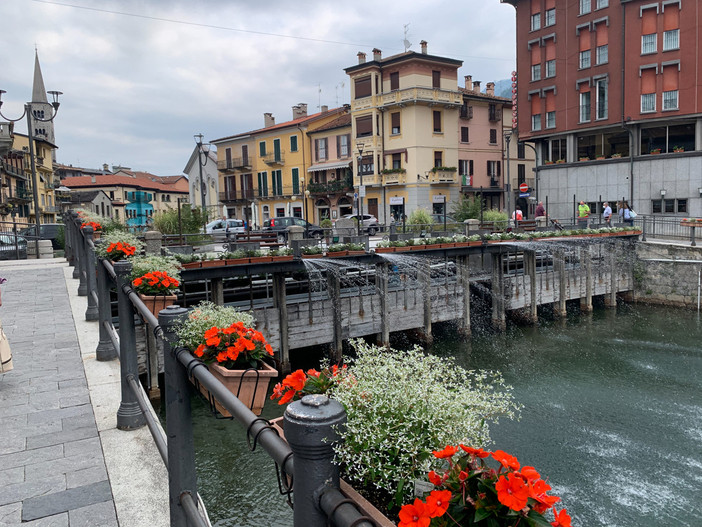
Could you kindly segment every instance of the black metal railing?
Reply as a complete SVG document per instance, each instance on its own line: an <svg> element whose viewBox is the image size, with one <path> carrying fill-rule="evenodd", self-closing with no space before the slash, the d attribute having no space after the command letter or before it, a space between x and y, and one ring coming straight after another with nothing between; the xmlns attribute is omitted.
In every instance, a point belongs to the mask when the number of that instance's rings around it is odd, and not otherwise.
<svg viewBox="0 0 702 527"><path fill-rule="evenodd" d="M280 472L281 493L294 496L294 527L322 527L330 524L339 527L372 527L376 523L360 513L355 503L346 498L339 489L339 469L333 462L333 443L328 440L337 436L336 425L345 422L345 412L340 404L323 396L308 396L289 405L284 418L287 442L281 438L269 422L258 417L210 373L206 365L177 343L175 327L188 317L188 309L171 306L154 315L130 285L132 265L127 261L112 262L96 258L93 229L87 226L81 230L77 214L71 211L66 214L66 258L74 268L73 277L79 279L78 295L89 297L85 320L98 320L99 337L95 358L100 361L120 359L121 385L121 400L117 416L117 428L130 431L147 425L168 471L171 526L208 526L198 505L197 480L194 458L193 424L190 412L191 383L196 382L207 390L245 429L252 450L259 446L270 456ZM159 427L155 413L138 378L135 311L152 330L155 337L163 342L165 375L166 433ZM117 332L112 322L111 288L116 288L119 328Z"/></svg>

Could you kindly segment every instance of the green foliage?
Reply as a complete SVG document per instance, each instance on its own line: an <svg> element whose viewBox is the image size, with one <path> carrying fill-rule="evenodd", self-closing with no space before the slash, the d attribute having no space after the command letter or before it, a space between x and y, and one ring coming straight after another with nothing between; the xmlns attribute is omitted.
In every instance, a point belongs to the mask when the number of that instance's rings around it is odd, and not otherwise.
<svg viewBox="0 0 702 527"><path fill-rule="evenodd" d="M58 229L56 240L61 249L65 249L65 229L63 225L60 225Z"/></svg>
<svg viewBox="0 0 702 527"><path fill-rule="evenodd" d="M170 277L180 281L180 266L178 261L172 256L152 256L141 256L132 258L132 269L131 280L140 277L149 272L157 271L166 272Z"/></svg>
<svg viewBox="0 0 702 527"><path fill-rule="evenodd" d="M414 232L420 232L424 227L433 223L432 220L431 215L426 209L418 208L411 212L409 217L406 222L406 225Z"/></svg>
<svg viewBox="0 0 702 527"><path fill-rule="evenodd" d="M479 196L464 196L459 201L455 202L451 211L451 214L457 222L462 222L467 219L479 219L482 206L482 202Z"/></svg>
<svg viewBox="0 0 702 527"><path fill-rule="evenodd" d="M333 225L331 220L328 218L324 218L320 223L320 227L324 228L325 229L331 229Z"/></svg>
<svg viewBox="0 0 702 527"><path fill-rule="evenodd" d="M508 217L506 213L501 211L497 209L488 209L483 212L483 222L494 222L496 228L500 228L503 229L507 227L507 223Z"/></svg>
<svg viewBox="0 0 702 527"><path fill-rule="evenodd" d="M118 251L108 254L107 251L111 244L122 243L136 248L135 255L139 255L142 251L144 247L144 243L138 239L136 235L125 231L113 230L102 235L100 241L96 246L95 252L98 257L111 260L116 261L124 257L124 254Z"/></svg>
<svg viewBox="0 0 702 527"><path fill-rule="evenodd" d="M204 218L202 208L194 208L189 205L181 205L181 221L184 234L193 234L201 232L202 227L207 221L207 211L204 211ZM164 234L179 234L179 228L178 209L176 208L156 213L153 218L153 228Z"/></svg>
<svg viewBox="0 0 702 527"><path fill-rule="evenodd" d="M219 306L207 301L203 301L190 312L187 320L176 328L176 334L179 339L179 344L191 350L195 350L202 341L205 332L214 326L222 328L227 327L236 322L241 322L247 327L254 327L255 320L252 314L248 312L243 312L231 307Z"/></svg>
<svg viewBox="0 0 702 527"><path fill-rule="evenodd" d="M324 253L322 247L316 245L312 245L310 246L305 246L301 248L301 253L307 255L312 255L320 254Z"/></svg>
<svg viewBox="0 0 702 527"><path fill-rule="evenodd" d="M103 233L108 234L106 233L119 232L123 232L127 231L127 227L125 225L113 218L103 218L104 222L101 223L103 228Z"/></svg>

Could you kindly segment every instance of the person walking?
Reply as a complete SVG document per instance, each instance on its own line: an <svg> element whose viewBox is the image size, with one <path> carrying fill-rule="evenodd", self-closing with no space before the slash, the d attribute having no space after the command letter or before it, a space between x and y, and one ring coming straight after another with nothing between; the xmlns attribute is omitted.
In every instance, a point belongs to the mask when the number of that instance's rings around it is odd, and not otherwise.
<svg viewBox="0 0 702 527"><path fill-rule="evenodd" d="M631 214L631 210L627 202L624 201L621 208L619 213L622 218L624 224L633 225L634 220Z"/></svg>
<svg viewBox="0 0 702 527"><path fill-rule="evenodd" d="M517 206L515 210L512 214L512 219L516 221L522 221L523 219L523 214L519 206Z"/></svg>
<svg viewBox="0 0 702 527"><path fill-rule="evenodd" d="M539 202L535 210L535 218L541 217L545 216L545 209L542 201L539 201Z"/></svg>
<svg viewBox="0 0 702 527"><path fill-rule="evenodd" d="M606 227L611 227L612 225L611 224L612 210L608 202L604 202L603 204L604 208L603 213L603 217L604 223Z"/></svg>
<svg viewBox="0 0 702 527"><path fill-rule="evenodd" d="M588 228L589 226L590 207L581 199L578 209L578 225L580 229Z"/></svg>

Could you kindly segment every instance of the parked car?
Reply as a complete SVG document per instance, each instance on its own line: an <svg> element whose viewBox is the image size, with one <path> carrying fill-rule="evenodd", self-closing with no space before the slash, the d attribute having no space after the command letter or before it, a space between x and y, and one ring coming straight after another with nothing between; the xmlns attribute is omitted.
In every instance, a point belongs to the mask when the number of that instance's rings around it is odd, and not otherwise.
<svg viewBox="0 0 702 527"><path fill-rule="evenodd" d="M6 260L27 259L27 243L26 239L20 236L17 236L13 233L6 233L0 233L0 260Z"/></svg>
<svg viewBox="0 0 702 527"><path fill-rule="evenodd" d="M63 248L59 243L58 239L59 231L64 225L57 223L40 224L40 239L49 239L52 243L52 247L54 250ZM30 240L36 239L36 225L30 225L30 226L19 231L20 235Z"/></svg>
<svg viewBox="0 0 702 527"><path fill-rule="evenodd" d="M220 219L212 221L206 225L206 234L211 234L216 241L221 241L226 239L228 232L233 235L237 233L244 233L245 231L244 221L240 219L231 218L227 219Z"/></svg>
<svg viewBox="0 0 702 527"><path fill-rule="evenodd" d="M364 232L366 232L371 236L376 234L380 229L380 225L377 219L374 215L364 214L362 224ZM353 218L358 220L360 215L348 214L341 217L347 219Z"/></svg>
<svg viewBox="0 0 702 527"><path fill-rule="evenodd" d="M308 237L318 239L324 236L324 229L317 225L310 223L303 219L295 217L276 217L265 221L263 227L263 231L279 231L278 240L283 243L287 238L287 228L294 225L302 227L306 229Z"/></svg>

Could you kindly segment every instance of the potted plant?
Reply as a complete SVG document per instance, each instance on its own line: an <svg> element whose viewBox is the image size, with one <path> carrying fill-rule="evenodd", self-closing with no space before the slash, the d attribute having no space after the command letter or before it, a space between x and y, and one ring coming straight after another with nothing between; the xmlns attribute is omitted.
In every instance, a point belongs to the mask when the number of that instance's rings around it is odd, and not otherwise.
<svg viewBox="0 0 702 527"><path fill-rule="evenodd" d="M293 252L292 248L284 247L279 248L270 250L269 254L274 262L279 261L291 261L293 258Z"/></svg>
<svg viewBox="0 0 702 527"><path fill-rule="evenodd" d="M177 261L173 257L151 256L134 257L131 278L131 284L149 310L157 317L161 310L175 303L177 299L176 292L180 284L180 275Z"/></svg>
<svg viewBox="0 0 702 527"><path fill-rule="evenodd" d="M173 253L172 255L181 266L181 268L185 269L196 268L200 268L201 262L199 255L193 254L187 254Z"/></svg>
<svg viewBox="0 0 702 527"><path fill-rule="evenodd" d="M223 266L226 264L224 259L220 256L216 256L205 254L200 255L201 263L201 267L205 268L206 267L212 267Z"/></svg>
<svg viewBox="0 0 702 527"><path fill-rule="evenodd" d="M677 153L686 151L685 150L684 147L680 146L674 146L673 151Z"/></svg>
<svg viewBox="0 0 702 527"><path fill-rule="evenodd" d="M399 527L422 525L435 527L454 526L478 526L510 527L520 524L533 527L543 526L571 527L571 519L565 508L559 511L554 506L561 498L549 494L551 487L532 466L522 466L516 458L501 450L491 452L461 444L457 446L447 446L441 450L433 452L434 457L445 462L444 470L429 472L428 479L435 489L430 491L423 502L417 497L412 504L404 505L399 514ZM555 520L549 523L543 515L552 510ZM487 462L488 458L497 462L497 468L493 468Z"/></svg>
<svg viewBox="0 0 702 527"><path fill-rule="evenodd" d="M144 244L134 234L123 231L113 231L105 234L101 239L101 243L97 244L95 248L95 252L98 257L104 259L114 262L133 256L142 251Z"/></svg>
<svg viewBox="0 0 702 527"><path fill-rule="evenodd" d="M237 249L234 251L227 251L221 254L219 258L224 261L226 266L233 265L237 265L249 263L249 258L246 254L246 251L242 249Z"/></svg>
<svg viewBox="0 0 702 527"><path fill-rule="evenodd" d="M610 157L615 158L621 158L622 156L622 154L620 153L615 153Z"/></svg>
<svg viewBox="0 0 702 527"><path fill-rule="evenodd" d="M263 361L273 356L273 349L262 334L254 328L254 316L229 307L217 306L208 302L203 302L189 314L188 319L176 329L180 344L189 349L206 364L211 373L256 414L260 414L264 404L269 382L278 375L277 370ZM230 416L229 412L215 400L216 409L225 416ZM200 390L206 392L203 386Z"/></svg>
<svg viewBox="0 0 702 527"><path fill-rule="evenodd" d="M94 238L97 239L101 237L102 231L102 226L99 222L92 220L83 218L80 229L82 230L88 226L92 227L93 229Z"/></svg>
<svg viewBox="0 0 702 527"><path fill-rule="evenodd" d="M585 161L589 161L590 159L590 157L586 156L581 156L579 159L579 161L583 162Z"/></svg>
<svg viewBox="0 0 702 527"><path fill-rule="evenodd" d="M655 155L662 153L660 148L650 149L650 154Z"/></svg>
<svg viewBox="0 0 702 527"><path fill-rule="evenodd" d="M321 258L323 255L323 251L322 247L315 245L308 246L303 246L301 249L301 253L303 258Z"/></svg>
<svg viewBox="0 0 702 527"><path fill-rule="evenodd" d="M558 164L564 164L565 162L565 160L563 159L557 159L555 163Z"/></svg>

